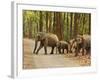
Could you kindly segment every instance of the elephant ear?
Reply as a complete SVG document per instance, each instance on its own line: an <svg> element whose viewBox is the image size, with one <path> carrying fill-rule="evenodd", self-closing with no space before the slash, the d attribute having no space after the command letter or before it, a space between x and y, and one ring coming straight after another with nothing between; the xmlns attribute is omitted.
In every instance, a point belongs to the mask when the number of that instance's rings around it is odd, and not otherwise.
<svg viewBox="0 0 100 80"><path fill-rule="evenodd" d="M36 38L39 42L40 41L44 39L44 35L42 33L40 34L39 32L36 36Z"/></svg>

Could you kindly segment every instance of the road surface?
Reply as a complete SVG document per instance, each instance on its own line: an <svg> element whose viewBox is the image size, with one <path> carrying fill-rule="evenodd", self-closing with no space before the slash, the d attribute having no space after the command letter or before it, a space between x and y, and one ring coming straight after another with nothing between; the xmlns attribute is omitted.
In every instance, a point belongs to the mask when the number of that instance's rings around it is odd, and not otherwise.
<svg viewBox="0 0 100 80"><path fill-rule="evenodd" d="M82 66L90 65L90 58L88 61L86 60L85 59L85 64L84 64L80 64L80 60L82 61L82 59L81 59L78 57L74 57L74 54L68 53L70 54L56 54L56 52L55 54L56 50L54 50L54 54L50 55L52 54L49 54L51 50L51 49L49 46L47 49L48 53L46 56L44 53L44 48L41 49L37 55L33 53L32 54L34 47L34 41L30 39L25 39L23 40L24 48L24 54L23 52L24 56L23 63L23 68L26 69L42 68L50 68L65 67L78 67L84 65ZM82 63L84 62L84 59L83 62L81 62Z"/></svg>

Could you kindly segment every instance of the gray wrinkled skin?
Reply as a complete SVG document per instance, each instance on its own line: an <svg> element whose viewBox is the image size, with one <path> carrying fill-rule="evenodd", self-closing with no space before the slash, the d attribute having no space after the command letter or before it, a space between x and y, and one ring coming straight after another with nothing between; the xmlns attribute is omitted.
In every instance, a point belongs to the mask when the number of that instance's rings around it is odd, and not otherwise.
<svg viewBox="0 0 100 80"><path fill-rule="evenodd" d="M83 56L85 51L86 51L86 54L90 53L91 47L91 39L90 35L82 35L84 36L78 35L73 44L71 49L75 52L75 56L77 56L81 49L82 53Z"/></svg>
<svg viewBox="0 0 100 80"><path fill-rule="evenodd" d="M69 44L68 49L71 54L73 51L73 45L75 41L75 39L71 39L70 41L69 39Z"/></svg>
<svg viewBox="0 0 100 80"><path fill-rule="evenodd" d="M57 35L50 33L48 33L40 32L36 34L35 41L35 47L33 53L34 53L38 54L39 50L44 47L45 53L46 55L47 53L47 46L52 47L51 53L49 54L53 54L54 48L55 48L57 43L59 40L57 36ZM37 48L37 52L36 50L37 46L37 44L40 40L40 45L38 49ZM36 51L36 52L35 52L35 51Z"/></svg>
<svg viewBox="0 0 100 80"><path fill-rule="evenodd" d="M64 53L64 50L66 50L68 54L68 43L65 41L58 41L57 44L57 46L59 53Z"/></svg>

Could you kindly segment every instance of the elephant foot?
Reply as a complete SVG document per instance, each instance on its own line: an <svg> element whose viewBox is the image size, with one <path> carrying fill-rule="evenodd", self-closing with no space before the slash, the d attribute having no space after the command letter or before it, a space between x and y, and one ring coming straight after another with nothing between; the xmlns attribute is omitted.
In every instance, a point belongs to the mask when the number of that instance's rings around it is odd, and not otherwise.
<svg viewBox="0 0 100 80"><path fill-rule="evenodd" d="M32 53L35 54L34 50Z"/></svg>
<svg viewBox="0 0 100 80"><path fill-rule="evenodd" d="M60 51L59 54L62 54Z"/></svg>
<svg viewBox="0 0 100 80"><path fill-rule="evenodd" d="M62 51L60 54L64 54Z"/></svg>
<svg viewBox="0 0 100 80"><path fill-rule="evenodd" d="M47 55L47 53L44 54Z"/></svg>
<svg viewBox="0 0 100 80"><path fill-rule="evenodd" d="M39 53L36 52L35 54L37 55Z"/></svg>
<svg viewBox="0 0 100 80"><path fill-rule="evenodd" d="M49 53L52 54L54 53Z"/></svg>
<svg viewBox="0 0 100 80"><path fill-rule="evenodd" d="M79 56L77 55L79 54L75 54L75 57Z"/></svg>
<svg viewBox="0 0 100 80"><path fill-rule="evenodd" d="M84 53L82 53L82 56L84 56Z"/></svg>

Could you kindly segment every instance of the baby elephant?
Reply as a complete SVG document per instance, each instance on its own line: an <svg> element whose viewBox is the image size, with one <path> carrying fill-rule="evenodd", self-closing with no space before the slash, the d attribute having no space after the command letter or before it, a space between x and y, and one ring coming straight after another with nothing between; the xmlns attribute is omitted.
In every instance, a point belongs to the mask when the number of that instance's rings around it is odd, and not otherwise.
<svg viewBox="0 0 100 80"><path fill-rule="evenodd" d="M63 51L66 50L68 54L68 43L65 41L58 41L57 46L58 50L60 54L65 52Z"/></svg>

